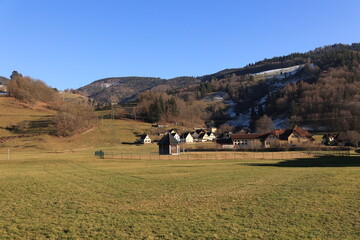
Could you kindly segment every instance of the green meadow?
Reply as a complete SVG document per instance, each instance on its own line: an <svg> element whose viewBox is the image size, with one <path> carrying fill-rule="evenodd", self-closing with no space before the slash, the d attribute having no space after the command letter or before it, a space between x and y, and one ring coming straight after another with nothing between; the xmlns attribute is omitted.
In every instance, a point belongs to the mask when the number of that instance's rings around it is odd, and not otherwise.
<svg viewBox="0 0 360 240"><path fill-rule="evenodd" d="M355 153L350 157L301 159L287 160L244 159L210 160L179 160L175 157L162 160L99 159L94 157L92 151L81 151L58 153L34 152L21 152L12 155L10 160L6 160L6 153L0 154L0 239L360 239L359 201L360 197L360 159Z"/></svg>
<svg viewBox="0 0 360 240"><path fill-rule="evenodd" d="M79 135L67 138L59 138L51 135L51 117L56 113L40 106L25 106L13 99L0 97L0 137L28 135L22 138L16 138L0 143L0 239L282 239L360 239L360 154L352 150L351 157L312 157L300 152L258 153L208 152L187 153L180 156L158 156L156 144L140 145L128 144L135 141L138 135L152 130L150 124L127 119L117 120L103 119L98 127ZM8 127L23 121L29 121L29 129L22 133L11 132ZM101 149L106 153L105 160L95 157L94 152ZM201 144L200 148L205 149L210 144Z"/></svg>

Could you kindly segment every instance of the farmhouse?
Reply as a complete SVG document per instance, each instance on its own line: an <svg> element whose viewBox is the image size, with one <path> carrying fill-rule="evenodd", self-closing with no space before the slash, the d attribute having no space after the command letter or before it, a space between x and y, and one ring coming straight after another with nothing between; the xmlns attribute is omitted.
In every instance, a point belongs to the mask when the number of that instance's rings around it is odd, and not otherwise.
<svg viewBox="0 0 360 240"><path fill-rule="evenodd" d="M194 140L190 132L186 132L182 134L181 134L180 138L180 142L187 143L193 143L194 141Z"/></svg>
<svg viewBox="0 0 360 240"><path fill-rule="evenodd" d="M312 134L311 134L306 130L302 129L296 125L291 129L285 129L273 130L271 133L278 137L281 146L295 146L311 144L314 140L314 138L312 138Z"/></svg>
<svg viewBox="0 0 360 240"><path fill-rule="evenodd" d="M255 133L253 134L232 134L230 137L234 145L234 147L241 148L272 148L280 146L279 138L275 135L272 133Z"/></svg>
<svg viewBox="0 0 360 240"><path fill-rule="evenodd" d="M356 147L360 146L360 134L356 131L347 131L345 132L341 132L334 137L334 141L336 145L341 146L351 146Z"/></svg>
<svg viewBox="0 0 360 240"><path fill-rule="evenodd" d="M159 154L162 155L179 155L180 151L179 143L172 135L168 133L158 142L159 150Z"/></svg>
<svg viewBox="0 0 360 240"><path fill-rule="evenodd" d="M141 135L139 140L137 140L137 143L142 144L147 144L151 143L151 140L148 134L145 134Z"/></svg>
<svg viewBox="0 0 360 240"><path fill-rule="evenodd" d="M230 134L230 138L231 142L227 139L227 134L222 135L220 139L219 137L216 142L220 145L225 146L229 149L229 144L233 144L235 148L254 148L252 149L261 148L274 148L282 146L299 146L307 144L311 144L314 140L311 135L308 131L304 130L297 126L295 126L291 129L284 129L274 130L270 132L264 133L252 133L244 134L246 133L234 134Z"/></svg>

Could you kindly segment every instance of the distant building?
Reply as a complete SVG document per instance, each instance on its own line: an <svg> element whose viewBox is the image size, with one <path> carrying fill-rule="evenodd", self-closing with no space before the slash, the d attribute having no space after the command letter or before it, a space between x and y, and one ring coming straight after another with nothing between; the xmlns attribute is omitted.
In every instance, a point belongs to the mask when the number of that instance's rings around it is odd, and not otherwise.
<svg viewBox="0 0 360 240"><path fill-rule="evenodd" d="M360 134L356 131L347 131L345 132L341 132L334 137L334 141L337 146L351 146L356 147L360 146Z"/></svg>
<svg viewBox="0 0 360 240"><path fill-rule="evenodd" d="M261 148L274 148L282 146L301 146L311 144L314 140L309 132L295 125L292 129L284 129L274 130L270 132L264 133L250 133L230 134L230 139L228 136L229 134L224 134L218 137L216 141L218 145L229 145L231 140L235 148L254 148L252 149Z"/></svg>
<svg viewBox="0 0 360 240"><path fill-rule="evenodd" d="M308 131L301 128L296 125L291 129L285 129L273 130L272 133L278 137L281 145L284 146L288 145L292 146L296 146L310 144L314 141L314 139L310 133Z"/></svg>
<svg viewBox="0 0 360 240"><path fill-rule="evenodd" d="M214 141L216 138L215 134L212 132L208 132L206 133L207 137L207 141Z"/></svg>
<svg viewBox="0 0 360 240"><path fill-rule="evenodd" d="M325 134L322 138L322 144L327 146L331 146L335 144L335 135L331 134Z"/></svg>
<svg viewBox="0 0 360 240"><path fill-rule="evenodd" d="M7 92L7 88L6 85L0 85L0 92Z"/></svg>
<svg viewBox="0 0 360 240"><path fill-rule="evenodd" d="M174 132L172 132L171 134L179 143L180 141L180 135L178 133Z"/></svg>
<svg viewBox="0 0 360 240"><path fill-rule="evenodd" d="M137 140L137 143L142 144L147 144L151 143L151 140L148 134L145 134L141 135L139 140Z"/></svg>
<svg viewBox="0 0 360 240"><path fill-rule="evenodd" d="M194 141L194 140L190 132L186 132L182 134L181 134L180 138L180 142L187 143L193 143Z"/></svg>
<svg viewBox="0 0 360 240"><path fill-rule="evenodd" d="M178 155L180 154L180 150L179 143L171 134L167 134L158 142L159 150L159 154L162 155Z"/></svg>
<svg viewBox="0 0 360 240"><path fill-rule="evenodd" d="M279 138L275 135L272 133L256 133L252 134L232 134L230 137L234 145L234 147L241 148L272 148L279 147L280 145Z"/></svg>

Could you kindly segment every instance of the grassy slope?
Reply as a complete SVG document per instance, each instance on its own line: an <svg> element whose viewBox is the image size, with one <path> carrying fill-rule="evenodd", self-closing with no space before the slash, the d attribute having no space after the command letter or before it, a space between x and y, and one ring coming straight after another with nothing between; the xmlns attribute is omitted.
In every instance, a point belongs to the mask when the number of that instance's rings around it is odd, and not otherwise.
<svg viewBox="0 0 360 240"><path fill-rule="evenodd" d="M166 160L161 161L94 159L90 152L30 155L23 155L23 160L0 161L0 187L1 191L0 206L0 239L43 239L48 238L91 239L107 238L112 239L359 239L359 214L359 164L348 166L317 167L316 164L305 167L288 167L270 166L278 161L270 160L214 160L208 161L194 160L190 161Z"/></svg>
<svg viewBox="0 0 360 240"><path fill-rule="evenodd" d="M25 104L18 101L13 98L2 96L0 96L0 137L6 136L17 135L14 133L4 129L5 128L11 125L13 125L25 120L32 121L36 121L46 119L50 116L54 115L55 112L41 106L30 106Z"/></svg>
<svg viewBox="0 0 360 240"><path fill-rule="evenodd" d="M101 148L109 148L124 149L124 151L138 151L139 146L120 144L123 142L134 142L137 138L136 134L141 134L149 129L151 126L150 124L132 120L117 120L113 121L106 119L100 122L100 126L86 133L68 138L59 138L45 134L28 138L11 140L4 143L0 143L0 153L9 147L13 151L37 151L41 150L46 151L65 151L82 149ZM20 135L5 129L7 126L15 124L25 120L35 122L39 122L42 120L48 120L57 112L41 107L35 107L32 109L28 106L24 105L12 98L4 97L0 97L0 137L7 136ZM73 96L65 95L66 98L79 100L78 96ZM143 148L156 148L153 144Z"/></svg>

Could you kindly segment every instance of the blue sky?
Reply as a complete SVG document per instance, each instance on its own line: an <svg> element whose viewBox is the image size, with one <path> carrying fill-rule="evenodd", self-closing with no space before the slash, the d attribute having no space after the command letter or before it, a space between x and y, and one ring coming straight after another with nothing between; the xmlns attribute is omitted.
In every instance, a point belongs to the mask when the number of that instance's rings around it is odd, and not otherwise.
<svg viewBox="0 0 360 240"><path fill-rule="evenodd" d="M252 1L230 0L215 1L189 0L176 1L162 0L144 1L100 0L96 1L86 0L0 0L0 76L9 77L14 69L35 79L41 79L49 85L60 89L80 87L98 79L108 77L135 76L146 76L168 78L179 76L199 76L216 72L228 68L235 68L264 59L296 52L304 52L322 46L337 43L347 43L360 42L360 1L356 0L330 1L316 0L293 1L259 0Z"/></svg>

